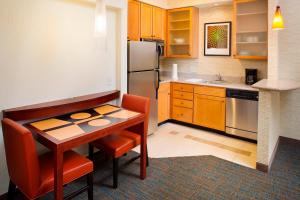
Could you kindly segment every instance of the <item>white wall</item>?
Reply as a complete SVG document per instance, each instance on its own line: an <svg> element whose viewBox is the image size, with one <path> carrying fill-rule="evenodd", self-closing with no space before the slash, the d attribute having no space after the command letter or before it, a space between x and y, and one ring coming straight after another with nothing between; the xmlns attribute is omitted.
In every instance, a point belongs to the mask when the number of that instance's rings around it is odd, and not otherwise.
<svg viewBox="0 0 300 200"><path fill-rule="evenodd" d="M171 71L171 67L173 63L177 63L179 72L189 72L194 74L209 75L214 75L219 73L223 76L237 77L241 77L245 76L245 68L257 68L259 71L259 75L262 79L267 77L267 61L259 61L243 60L235 59L231 56L204 56L204 24L207 23L216 22L233 21L233 5L224 5L222 6L212 7L200 8L199 13L199 58L195 59L165 59L162 64L164 71ZM234 37L234 35L231 36Z"/></svg>
<svg viewBox="0 0 300 200"><path fill-rule="evenodd" d="M280 79L285 79L289 80L300 81L300 26L299 19L300 1L296 0L280 0L279 4L281 7L284 20L286 28L279 32L279 66L278 73ZM281 94L281 135L283 136L300 140L300 90L285 92Z"/></svg>
<svg viewBox="0 0 300 200"><path fill-rule="evenodd" d="M82 0L1 0L0 5L0 101L0 110L20 106L76 96L121 88L123 92L126 91L126 27L127 5L125 1L121 0L110 1L109 3L117 5L124 10L108 9L108 33L107 39L94 37L94 22L95 4ZM0 132L0 181L0 194L6 192L8 182L2 135Z"/></svg>

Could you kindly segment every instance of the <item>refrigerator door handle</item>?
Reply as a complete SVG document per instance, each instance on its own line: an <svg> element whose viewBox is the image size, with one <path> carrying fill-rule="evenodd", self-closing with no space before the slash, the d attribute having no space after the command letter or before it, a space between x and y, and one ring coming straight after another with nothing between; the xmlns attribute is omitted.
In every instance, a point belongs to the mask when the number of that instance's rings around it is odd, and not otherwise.
<svg viewBox="0 0 300 200"><path fill-rule="evenodd" d="M158 98L158 92L160 85L160 71L157 69L155 70L157 75L155 78L155 90L156 96L155 94L157 100Z"/></svg>

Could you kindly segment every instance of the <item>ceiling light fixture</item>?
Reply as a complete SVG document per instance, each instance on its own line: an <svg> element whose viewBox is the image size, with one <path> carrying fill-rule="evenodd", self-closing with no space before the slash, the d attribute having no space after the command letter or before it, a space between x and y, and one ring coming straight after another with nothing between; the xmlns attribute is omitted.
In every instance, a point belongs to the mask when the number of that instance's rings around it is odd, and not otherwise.
<svg viewBox="0 0 300 200"><path fill-rule="evenodd" d="M273 30L280 30L285 28L282 15L281 13L280 6L277 6L276 9L275 14L273 18L273 22L272 27Z"/></svg>
<svg viewBox="0 0 300 200"><path fill-rule="evenodd" d="M105 37L106 35L107 28L106 25L107 25L106 18L106 9L105 0L96 0L96 4L95 19L95 37Z"/></svg>

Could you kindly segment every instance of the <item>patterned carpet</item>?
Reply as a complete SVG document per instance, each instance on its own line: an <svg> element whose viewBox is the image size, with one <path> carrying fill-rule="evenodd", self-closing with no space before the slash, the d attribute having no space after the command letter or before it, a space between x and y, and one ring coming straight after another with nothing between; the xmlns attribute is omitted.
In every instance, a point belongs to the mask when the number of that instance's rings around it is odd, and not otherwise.
<svg viewBox="0 0 300 200"><path fill-rule="evenodd" d="M95 172L94 199L101 199L105 200L114 199L141 199L145 200L164 199L180 200L185 199L227 199L268 199L273 200L278 199L289 199L293 200L300 199L300 148L294 146L280 145L270 173L268 174L233 163L211 156L186 157L151 159L147 179L142 181L138 178L139 172L139 161L137 160L130 164L126 164L127 161L138 154L132 152L122 158L119 181L119 188L115 190L111 188L112 183L111 170L111 162L104 163L103 159L99 158L96 164L97 171ZM67 186L66 191L71 190L85 184L85 180L81 180ZM86 193L84 193L74 199L87 199ZM43 199L52 199L52 195L49 195Z"/></svg>

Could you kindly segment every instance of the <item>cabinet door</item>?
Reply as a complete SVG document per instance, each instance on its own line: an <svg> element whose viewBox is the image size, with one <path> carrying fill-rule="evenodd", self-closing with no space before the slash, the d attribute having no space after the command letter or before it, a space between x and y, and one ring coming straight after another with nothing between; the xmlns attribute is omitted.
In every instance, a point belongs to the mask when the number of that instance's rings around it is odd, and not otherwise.
<svg viewBox="0 0 300 200"><path fill-rule="evenodd" d="M194 117L193 122L194 124L222 131L225 131L225 98L214 97L203 95L194 94Z"/></svg>
<svg viewBox="0 0 300 200"><path fill-rule="evenodd" d="M147 4L141 3L141 38L145 38L152 39L153 35L153 6Z"/></svg>
<svg viewBox="0 0 300 200"><path fill-rule="evenodd" d="M158 123L168 120L170 117L170 83L165 83L160 85L160 88L158 92Z"/></svg>
<svg viewBox="0 0 300 200"><path fill-rule="evenodd" d="M165 30L165 25L166 11L164 9L157 7L153 7L153 36L155 39L159 39L164 40Z"/></svg>
<svg viewBox="0 0 300 200"><path fill-rule="evenodd" d="M128 3L128 39L131 40L139 41L140 39L140 3L134 0L129 0Z"/></svg>

